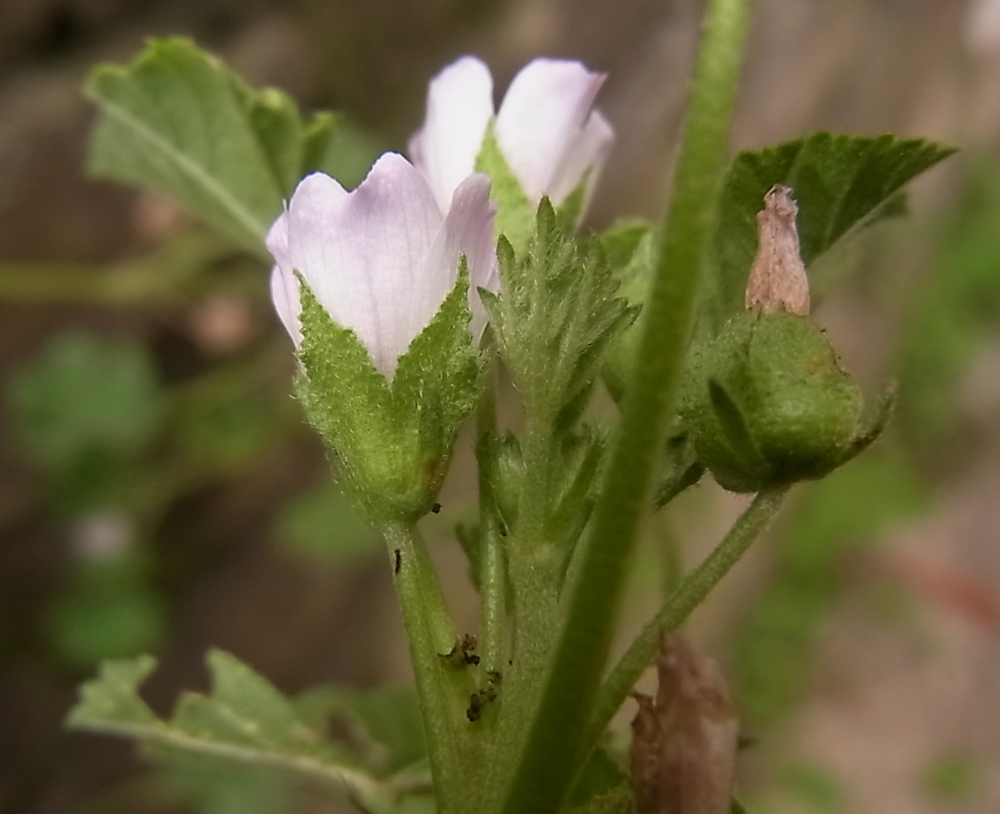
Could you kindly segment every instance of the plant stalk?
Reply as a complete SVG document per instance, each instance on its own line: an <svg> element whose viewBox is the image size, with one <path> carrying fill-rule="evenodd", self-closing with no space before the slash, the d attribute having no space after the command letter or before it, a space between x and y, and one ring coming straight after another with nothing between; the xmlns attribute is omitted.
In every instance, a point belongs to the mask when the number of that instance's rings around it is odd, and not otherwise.
<svg viewBox="0 0 1000 814"><path fill-rule="evenodd" d="M655 275L639 325L640 341L602 492L595 511L590 534L581 542L581 567L565 603L566 617L544 674L536 678L545 685L502 808L505 814L547 814L557 810L573 776L577 755L605 663L628 564L663 441L688 340L704 257L725 166L727 137L752 0L711 0L708 7L677 167L674 192L659 243Z"/></svg>

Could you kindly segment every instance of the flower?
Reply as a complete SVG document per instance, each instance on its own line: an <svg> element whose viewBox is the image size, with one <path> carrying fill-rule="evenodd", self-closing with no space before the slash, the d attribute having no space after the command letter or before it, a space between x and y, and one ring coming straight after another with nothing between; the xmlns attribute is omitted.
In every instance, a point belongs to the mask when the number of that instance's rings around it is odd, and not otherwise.
<svg viewBox="0 0 1000 814"><path fill-rule="evenodd" d="M457 281L460 254L467 256L474 337L480 334L487 321L476 288L498 289L493 229L494 211L489 202L490 181L487 176L473 173L458 183L443 215L426 180L404 157L395 153L384 153L358 187L349 193L334 179L320 172L304 177L267 236L266 244L276 263L271 274L271 292L276 312L298 348L302 341L298 273L337 325L353 330L369 352L376 368L391 379L398 359L407 350L412 340L427 326Z"/></svg>
<svg viewBox="0 0 1000 814"><path fill-rule="evenodd" d="M515 76L496 115L495 132L499 148L530 201L535 205L545 195L557 206L584 181L592 185L613 143L614 133L608 121L591 106L607 75L588 71L579 61L542 58L531 61ZM445 68L430 83L427 98L427 110L423 128L410 140L409 151L415 165L425 174L441 209L445 211L456 188L473 171L488 125L494 115L492 75L480 59L466 55Z"/></svg>

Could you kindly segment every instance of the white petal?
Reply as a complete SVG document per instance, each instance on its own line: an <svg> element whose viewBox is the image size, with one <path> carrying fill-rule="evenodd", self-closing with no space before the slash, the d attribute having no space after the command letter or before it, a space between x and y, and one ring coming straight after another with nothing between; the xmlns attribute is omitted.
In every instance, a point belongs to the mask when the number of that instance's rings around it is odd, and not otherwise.
<svg viewBox="0 0 1000 814"><path fill-rule="evenodd" d="M499 288L494 230L495 207L490 203L491 181L487 175L473 174L462 182L456 190L442 228L428 259L428 276L446 277L451 281L448 290L452 288L457 278L459 255L464 254L467 259L469 275L469 304L473 316L470 329L477 340L486 325L486 315L478 291L479 286L496 292Z"/></svg>
<svg viewBox="0 0 1000 814"><path fill-rule="evenodd" d="M369 351L376 367L391 378L398 358L436 310L447 290L447 281L421 274L433 240L443 219L425 179L405 158L392 152L382 155L356 190L348 194L336 181L322 174L312 174L300 183L288 207L288 232L289 259L292 267L299 271L315 295L337 324L354 330Z"/></svg>
<svg viewBox="0 0 1000 814"><path fill-rule="evenodd" d="M297 348L301 345L302 336L299 318L301 307L298 279L294 275L289 259L288 244L288 220L287 213L283 213L276 220L269 231L265 243L275 260L270 277L270 291L273 304L279 318Z"/></svg>
<svg viewBox="0 0 1000 814"><path fill-rule="evenodd" d="M529 198L534 201L549 193L557 171L577 138L587 118L594 100L606 76L590 72L579 62L566 60L536 59L523 68L514 78L498 111L496 129L499 146Z"/></svg>
<svg viewBox="0 0 1000 814"><path fill-rule="evenodd" d="M301 305L298 279L292 274L287 272L276 264L272 269L270 280L270 291L275 310L280 320L294 343L296 348L300 347L303 338L299 318L301 311Z"/></svg>
<svg viewBox="0 0 1000 814"><path fill-rule="evenodd" d="M475 160L480 150L487 126L494 113L492 77L486 65L477 58L466 55L445 68L431 80L427 96L427 111L423 127L409 142L409 151L414 163L425 175L442 212L447 211L457 186L474 171Z"/></svg>
<svg viewBox="0 0 1000 814"><path fill-rule="evenodd" d="M568 152L564 155L562 163L557 170L550 187L549 194L554 204L558 205L579 186L586 176L587 188L585 192L584 209L606 159L614 143L615 135L613 128L600 112L595 110L590 115L585 126L571 143Z"/></svg>

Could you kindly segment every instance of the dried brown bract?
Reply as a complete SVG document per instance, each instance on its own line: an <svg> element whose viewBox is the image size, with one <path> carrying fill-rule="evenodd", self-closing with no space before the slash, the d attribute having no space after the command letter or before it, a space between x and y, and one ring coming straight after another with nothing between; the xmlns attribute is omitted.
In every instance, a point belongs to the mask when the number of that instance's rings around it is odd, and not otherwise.
<svg viewBox="0 0 1000 814"><path fill-rule="evenodd" d="M657 662L658 688L655 698L636 692L639 709L632 722L633 738L630 759L637 814L727 814L732 800L738 733L738 723L724 683L713 660L698 654L679 636L662 638Z"/></svg>
<svg viewBox="0 0 1000 814"><path fill-rule="evenodd" d="M810 311L809 285L801 255L796 223L798 208L791 196L792 188L776 184L764 197L765 208L757 214L759 237L758 249L751 270L745 294L746 308L760 307L765 312L775 312L780 310L799 315L808 315Z"/></svg>

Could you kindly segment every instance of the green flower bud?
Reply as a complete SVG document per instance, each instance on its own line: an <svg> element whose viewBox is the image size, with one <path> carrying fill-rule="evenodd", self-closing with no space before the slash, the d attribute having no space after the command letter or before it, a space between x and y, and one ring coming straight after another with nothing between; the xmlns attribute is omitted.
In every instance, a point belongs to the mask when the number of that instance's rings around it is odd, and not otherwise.
<svg viewBox="0 0 1000 814"><path fill-rule="evenodd" d="M756 492L762 489L824 476L870 443L881 428L881 420L867 430L862 427L863 396L854 379L841 368L834 350L821 328L808 317L780 311L766 313L756 307L733 318L715 338L693 349L681 386L679 412L692 438L699 458L723 488L738 492Z"/></svg>

